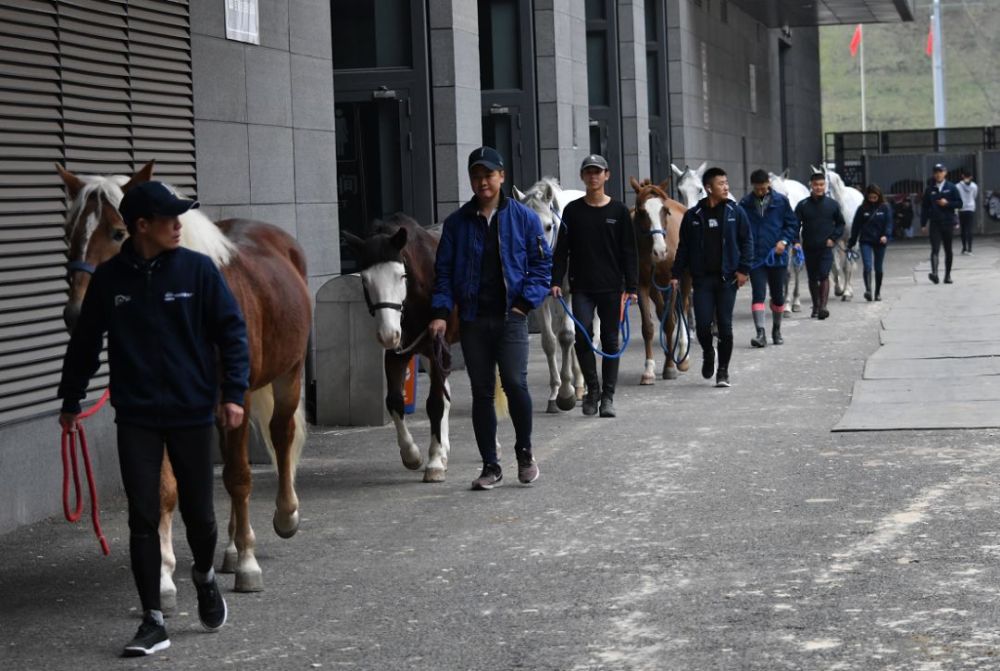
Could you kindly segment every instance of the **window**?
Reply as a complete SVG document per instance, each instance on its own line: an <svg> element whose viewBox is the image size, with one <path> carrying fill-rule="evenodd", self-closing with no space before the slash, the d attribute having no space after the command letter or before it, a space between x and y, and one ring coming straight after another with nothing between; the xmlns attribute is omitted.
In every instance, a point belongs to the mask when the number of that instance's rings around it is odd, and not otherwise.
<svg viewBox="0 0 1000 671"><path fill-rule="evenodd" d="M522 87L521 74L519 22L517 0L479 0L478 5L479 12L480 58L481 87L485 90L500 89L518 89Z"/></svg>
<svg viewBox="0 0 1000 671"><path fill-rule="evenodd" d="M409 0L374 0L363 2L355 0L332 0L333 59L334 69L348 69L386 67L412 67L411 17Z"/></svg>

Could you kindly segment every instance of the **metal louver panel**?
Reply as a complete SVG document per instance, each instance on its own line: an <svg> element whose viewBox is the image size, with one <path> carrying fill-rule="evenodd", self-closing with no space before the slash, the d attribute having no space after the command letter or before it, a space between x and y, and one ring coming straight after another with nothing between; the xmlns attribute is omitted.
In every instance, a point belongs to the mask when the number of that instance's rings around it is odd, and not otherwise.
<svg viewBox="0 0 1000 671"><path fill-rule="evenodd" d="M72 171L83 174L129 174L153 158L157 159L157 176L194 194L196 184L188 1L172 0L21 0L0 7L0 425L57 410L55 395L68 336L61 318L66 298L64 225L66 206L62 185L54 170L54 163L63 163ZM102 354L102 367L92 381L90 398L107 385L106 363Z"/></svg>

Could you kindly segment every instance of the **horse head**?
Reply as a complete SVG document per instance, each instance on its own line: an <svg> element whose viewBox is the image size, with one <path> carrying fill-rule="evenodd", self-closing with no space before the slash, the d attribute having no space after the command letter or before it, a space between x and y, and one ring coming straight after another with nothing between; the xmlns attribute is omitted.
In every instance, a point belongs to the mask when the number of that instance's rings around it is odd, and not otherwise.
<svg viewBox="0 0 1000 671"><path fill-rule="evenodd" d="M636 198L633 216L638 225L638 230L652 236L652 255L654 263L666 260L668 256L667 231L667 223L672 214L670 203L677 203L667 196L666 189L669 183L665 181L659 185L653 184L648 178L640 182L635 178L630 176L630 184L636 193Z"/></svg>
<svg viewBox="0 0 1000 671"><path fill-rule="evenodd" d="M72 331L78 318L84 297L92 274L97 266L117 254L129 234L117 208L126 192L131 187L150 180L154 162L150 162L130 177L122 176L78 176L57 163L56 168L65 186L70 203L64 228L68 247L67 280L70 286L68 299L63 315L67 330Z"/></svg>
<svg viewBox="0 0 1000 671"><path fill-rule="evenodd" d="M409 288L407 258L404 251L410 236L406 225L393 226L403 215L394 215L385 224L381 224L371 236L362 238L345 231L341 232L343 239L358 259L364 294L369 311L376 321L376 339L386 350L398 350L403 338L402 318Z"/></svg>
<svg viewBox="0 0 1000 671"><path fill-rule="evenodd" d="M702 178L707 168L707 162L703 162L696 170L692 170L687 164L682 170L672 163L671 167L674 173L678 178L676 184L678 191L681 195L686 207L693 207L696 203L707 195L703 186Z"/></svg>
<svg viewBox="0 0 1000 671"><path fill-rule="evenodd" d="M558 218L562 209L558 200L562 190L557 180L551 177L543 177L525 192L513 187L513 193L517 200L534 211L541 221L545 237L550 249L554 249L559 234L560 222Z"/></svg>
<svg viewBox="0 0 1000 671"><path fill-rule="evenodd" d="M786 168L781 175L776 174L772 172L768 172L771 187L774 192L782 194L788 198L792 209L803 199L809 196L809 190L804 184L788 177L790 171Z"/></svg>

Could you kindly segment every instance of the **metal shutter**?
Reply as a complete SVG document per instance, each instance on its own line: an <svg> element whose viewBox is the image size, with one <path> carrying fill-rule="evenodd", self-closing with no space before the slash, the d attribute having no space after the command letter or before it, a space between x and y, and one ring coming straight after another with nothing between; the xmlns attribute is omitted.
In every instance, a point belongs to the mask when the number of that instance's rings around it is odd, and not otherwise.
<svg viewBox="0 0 1000 671"><path fill-rule="evenodd" d="M22 0L0 8L0 425L57 410L56 392L67 336L60 316L66 299L64 223L66 208L62 186L52 164L60 161L76 173L131 173L153 157L158 161L157 175L195 194L195 166L188 2L169 0ZM108 384L104 365L92 382L95 390Z"/></svg>

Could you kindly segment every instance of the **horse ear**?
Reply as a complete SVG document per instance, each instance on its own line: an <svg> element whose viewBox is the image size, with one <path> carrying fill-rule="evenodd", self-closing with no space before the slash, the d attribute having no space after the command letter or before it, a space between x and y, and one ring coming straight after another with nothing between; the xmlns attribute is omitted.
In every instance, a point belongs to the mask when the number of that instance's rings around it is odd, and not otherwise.
<svg viewBox="0 0 1000 671"><path fill-rule="evenodd" d="M634 176L629 176L629 182L633 189L638 193L642 189L641 185L638 181Z"/></svg>
<svg viewBox="0 0 1000 671"><path fill-rule="evenodd" d="M671 168L673 172L677 177L681 177L684 173L684 171L677 167L675 164L671 163Z"/></svg>
<svg viewBox="0 0 1000 671"><path fill-rule="evenodd" d="M61 164L54 164L59 175L66 187L69 196L71 200L75 200L80 191L84 188L84 182L73 173L67 170Z"/></svg>
<svg viewBox="0 0 1000 671"><path fill-rule="evenodd" d="M700 177L703 175L707 168L707 161L703 161L700 165L696 171L696 174Z"/></svg>
<svg viewBox="0 0 1000 671"><path fill-rule="evenodd" d="M133 187L151 180L152 178L155 161L155 159L153 159L133 174L133 175L129 180L122 188L123 193L127 192Z"/></svg>
<svg viewBox="0 0 1000 671"><path fill-rule="evenodd" d="M401 227L391 236L390 241L397 250L402 250L406 243L408 235L406 228Z"/></svg>
<svg viewBox="0 0 1000 671"><path fill-rule="evenodd" d="M666 193L667 193L669 188L670 180L669 178L660 183L657 187Z"/></svg>
<svg viewBox="0 0 1000 671"><path fill-rule="evenodd" d="M517 200L523 202L525 198L525 194L516 187L516 185L512 185L512 191L514 195Z"/></svg>
<svg viewBox="0 0 1000 671"><path fill-rule="evenodd" d="M366 246L365 241L361 238L348 231L341 231L341 237L344 242L358 257L362 257Z"/></svg>
<svg viewBox="0 0 1000 671"><path fill-rule="evenodd" d="M781 177L784 179L789 179L790 172L790 168L787 168L782 172Z"/></svg>

